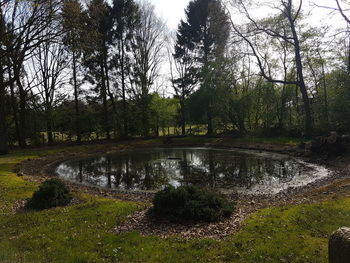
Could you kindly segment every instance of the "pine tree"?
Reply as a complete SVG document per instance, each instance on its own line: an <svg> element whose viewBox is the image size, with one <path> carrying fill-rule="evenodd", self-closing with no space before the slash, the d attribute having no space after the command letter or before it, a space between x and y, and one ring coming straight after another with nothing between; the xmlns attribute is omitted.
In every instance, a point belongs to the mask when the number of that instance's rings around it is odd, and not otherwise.
<svg viewBox="0 0 350 263"><path fill-rule="evenodd" d="M81 56L82 50L82 36L84 32L84 16L82 8L78 0L66 0L63 5L62 12L62 22L64 30L64 43L68 48L72 56L72 60L73 66L72 75L74 90L75 112L75 129L77 137L77 141L81 143L81 135L79 117L80 113L79 108L79 90L77 76L77 69L79 57Z"/></svg>
<svg viewBox="0 0 350 263"><path fill-rule="evenodd" d="M108 95L114 102L114 98L110 91L110 86L109 67L108 63L111 26L111 8L107 2L103 0L93 0L89 3L87 13L88 20L86 27L85 37L84 42L87 43L84 47L84 65L88 70L86 78L93 84L96 84L95 89L99 94L99 97L102 101L102 126L105 132L107 139L110 139L111 123L111 119L109 115Z"/></svg>
<svg viewBox="0 0 350 263"><path fill-rule="evenodd" d="M111 13L112 25L112 43L116 48L116 53L113 58L114 67L117 72L120 82L122 97L122 103L123 135L124 139L128 137L128 117L127 100L126 96L127 90L126 84L127 78L130 73L130 67L131 61L130 54L132 39L134 37L136 28L139 23L139 18L138 7L136 3L132 0L114 0L112 9Z"/></svg>
<svg viewBox="0 0 350 263"><path fill-rule="evenodd" d="M213 120L212 103L210 97L212 85L211 80L206 77L209 70L212 71L211 66L217 64L216 61L221 59L224 55L225 50L230 30L229 23L229 19L220 0L194 0L188 4L186 11L186 20L181 20L178 30L174 58L180 63L185 63L194 62L188 70L188 73L184 75L182 79L176 79L177 83L181 83L182 86L188 86L193 80L204 92L202 93L208 95L206 110L208 130L209 135L213 134L212 118Z"/></svg>

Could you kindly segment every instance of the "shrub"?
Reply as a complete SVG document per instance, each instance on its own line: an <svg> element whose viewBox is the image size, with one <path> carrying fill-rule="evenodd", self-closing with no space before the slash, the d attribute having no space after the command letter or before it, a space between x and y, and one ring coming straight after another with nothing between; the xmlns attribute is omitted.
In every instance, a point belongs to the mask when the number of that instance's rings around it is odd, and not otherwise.
<svg viewBox="0 0 350 263"><path fill-rule="evenodd" d="M56 178L50 179L44 182L40 185L39 190L36 191L28 202L27 207L34 209L46 209L61 206L65 206L69 204L72 198L72 196L69 189L64 182Z"/></svg>
<svg viewBox="0 0 350 263"><path fill-rule="evenodd" d="M182 221L204 221L211 222L216 221L224 217L228 217L232 214L234 207L232 203L227 200L224 196L216 193L207 191L194 186L183 186L176 188L169 186L155 194L153 201L153 211L155 216L165 218L171 221L181 222Z"/></svg>

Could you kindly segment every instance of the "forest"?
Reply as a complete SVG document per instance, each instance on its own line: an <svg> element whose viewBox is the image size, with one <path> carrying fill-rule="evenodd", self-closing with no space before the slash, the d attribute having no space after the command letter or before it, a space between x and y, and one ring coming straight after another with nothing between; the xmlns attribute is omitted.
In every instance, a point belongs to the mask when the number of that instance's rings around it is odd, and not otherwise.
<svg viewBox="0 0 350 263"><path fill-rule="evenodd" d="M313 14L303 2L288 0L268 2L264 6L256 1L233 0L229 1L209 0L190 1L175 33L169 29L163 18L159 16L151 2L128 0L92 0L88 1L70 0L0 0L0 153L7 153L9 147L48 144L63 141L85 141L101 139L124 139L132 137L152 137L157 136L198 134L210 136L224 134L229 135L260 134L271 136L309 137L334 131L346 133L350 130L350 53L348 27L350 23L346 3L339 0L329 1L328 6L312 5ZM327 23L314 25L308 22L312 15L327 10L328 15L323 21L340 21L332 29ZM257 14L258 4L261 12Z"/></svg>

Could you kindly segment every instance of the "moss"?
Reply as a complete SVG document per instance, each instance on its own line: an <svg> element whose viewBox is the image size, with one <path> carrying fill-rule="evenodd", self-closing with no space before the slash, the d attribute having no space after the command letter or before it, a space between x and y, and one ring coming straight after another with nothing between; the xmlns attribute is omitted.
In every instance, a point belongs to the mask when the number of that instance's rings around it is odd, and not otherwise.
<svg viewBox="0 0 350 263"><path fill-rule="evenodd" d="M322 203L315 204L269 208L261 210L250 216L244 223L241 229L236 235L225 241L201 240L184 241L176 238L163 239L156 237L143 237L136 233L128 233L117 235L111 232L115 225L124 221L128 215L142 208L142 204L103 199L79 193L79 197L85 200L84 204L35 212L14 214L10 213L13 203L19 199L28 198L37 189L37 185L27 182L22 177L18 177L11 171L17 163L25 159L64 150L60 149L52 151L45 150L28 153L24 152L0 157L0 262L38 263L43 262L126 262L239 262L296 262L311 263L327 262L327 243L329 234L339 227L348 225L350 221L350 198ZM87 148L74 148L82 151Z"/></svg>

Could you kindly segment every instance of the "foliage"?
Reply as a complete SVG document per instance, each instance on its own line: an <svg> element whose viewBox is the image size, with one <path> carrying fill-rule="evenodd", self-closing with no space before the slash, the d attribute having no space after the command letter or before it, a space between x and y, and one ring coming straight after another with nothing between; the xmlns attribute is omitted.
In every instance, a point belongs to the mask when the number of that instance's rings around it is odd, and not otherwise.
<svg viewBox="0 0 350 263"><path fill-rule="evenodd" d="M174 120L177 112L178 104L176 100L174 99L170 99L161 97L158 93L154 93L153 92L152 97L150 104L150 113L151 125L154 129L156 137L157 136L159 136L159 129L163 130L168 127L174 126Z"/></svg>
<svg viewBox="0 0 350 263"><path fill-rule="evenodd" d="M158 217L166 218L172 221L206 221L211 222L216 221L225 217L229 217L232 213L234 209L232 204L223 196L216 193L207 191L194 186L181 186L176 188L169 186L158 192L153 199L153 212Z"/></svg>
<svg viewBox="0 0 350 263"><path fill-rule="evenodd" d="M27 207L34 209L47 209L49 208L68 205L72 199L72 196L69 189L63 181L57 178L53 178L46 181L41 184L38 191L34 192L32 198L28 202Z"/></svg>

